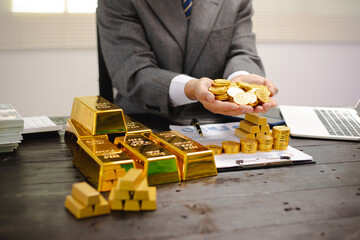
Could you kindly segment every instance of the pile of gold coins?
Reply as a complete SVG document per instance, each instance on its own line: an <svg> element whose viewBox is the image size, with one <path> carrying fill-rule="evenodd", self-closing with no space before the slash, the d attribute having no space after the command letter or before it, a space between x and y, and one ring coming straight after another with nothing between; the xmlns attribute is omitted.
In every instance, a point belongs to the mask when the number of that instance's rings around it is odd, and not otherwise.
<svg viewBox="0 0 360 240"><path fill-rule="evenodd" d="M240 105L248 105L253 106L261 105L270 101L270 92L268 88L263 85L251 84L244 82L232 82L228 80L224 79L216 79L212 82L212 86L209 89L210 92L212 92L217 100L233 102Z"/></svg>
<svg viewBox="0 0 360 240"><path fill-rule="evenodd" d="M234 141L223 141L222 146L212 145L205 146L212 150L215 155L223 153L231 154L240 153L238 152L247 153L254 153L258 151L267 152L274 150L286 150L289 144L290 128L285 126L274 126L271 132L270 127L267 123L267 119L259 114L249 113L245 115L245 120L240 121L239 128L236 128L234 134L240 138L240 142Z"/></svg>
<svg viewBox="0 0 360 240"><path fill-rule="evenodd" d="M274 142L273 147L275 150L286 150L289 143L290 128L285 126L274 126L272 130L272 137L274 138Z"/></svg>

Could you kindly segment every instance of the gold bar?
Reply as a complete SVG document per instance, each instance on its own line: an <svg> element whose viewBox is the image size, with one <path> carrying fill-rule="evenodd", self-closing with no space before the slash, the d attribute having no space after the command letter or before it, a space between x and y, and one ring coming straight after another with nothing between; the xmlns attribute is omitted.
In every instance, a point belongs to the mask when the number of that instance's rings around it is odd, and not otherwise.
<svg viewBox="0 0 360 240"><path fill-rule="evenodd" d="M109 199L109 203L111 211L112 210L123 210L123 201L118 199L117 200L115 195L116 193L115 186L110 192Z"/></svg>
<svg viewBox="0 0 360 240"><path fill-rule="evenodd" d="M134 119L125 114L124 115L125 120L126 124L127 130L128 135L130 132L131 134L136 133L151 133L152 131L151 129L145 126Z"/></svg>
<svg viewBox="0 0 360 240"><path fill-rule="evenodd" d="M156 210L157 206L156 195L156 187L148 187L148 191L149 199L147 200L142 200L141 203L141 210Z"/></svg>
<svg viewBox="0 0 360 240"><path fill-rule="evenodd" d="M147 138L144 133L142 134L134 134L126 135L126 137L119 137L115 139L114 143L119 144L125 147L127 154L138 161L142 161L144 164L145 176L147 176L149 185L152 185L165 183L181 181L181 177L178 165L178 162L175 155L164 148L156 144Z"/></svg>
<svg viewBox="0 0 360 240"><path fill-rule="evenodd" d="M94 210L94 215L96 216L110 214L110 207L108 202L100 193L100 203L95 205Z"/></svg>
<svg viewBox="0 0 360 240"><path fill-rule="evenodd" d="M243 138L248 138L255 139L255 134L253 133L249 133L239 128L236 128L234 134L236 136L240 138L240 139Z"/></svg>
<svg viewBox="0 0 360 240"><path fill-rule="evenodd" d="M87 130L74 120L72 119L68 119L66 125L66 129L64 138L66 143L72 154L73 155L77 152L79 151L79 146L77 143L78 138L79 139L90 138L94 137ZM102 135L97 135L97 137L100 137L107 138L106 134Z"/></svg>
<svg viewBox="0 0 360 240"><path fill-rule="evenodd" d="M106 181L106 176L104 180L105 171L114 170L118 169L123 168L127 171L130 169L135 167L135 161L130 157L122 150L108 140L108 139L101 137L92 137L94 138L78 139L79 151L74 154L73 163L93 186L99 191L110 191L112 186L111 181Z"/></svg>
<svg viewBox="0 0 360 240"><path fill-rule="evenodd" d="M256 125L265 125L267 124L267 120L266 117L263 116L257 113L247 113L245 116L245 120L247 120L247 121L252 123Z"/></svg>
<svg viewBox="0 0 360 240"><path fill-rule="evenodd" d="M180 169L182 180L189 180L204 177L212 176L217 175L217 171L214 158L213 152L209 149L205 147L197 142L181 134L176 131L163 131L165 132L152 133L149 138L177 156L178 162Z"/></svg>
<svg viewBox="0 0 360 240"><path fill-rule="evenodd" d="M260 129L258 125L252 123L247 121L248 120L242 120L241 122L240 120L239 128L249 133L260 133Z"/></svg>
<svg viewBox="0 0 360 240"><path fill-rule="evenodd" d="M144 171L141 169L130 169L125 176L121 178L121 181L119 181L117 187L116 185L116 190L129 191L134 191L140 184L145 178L144 175Z"/></svg>
<svg viewBox="0 0 360 240"><path fill-rule="evenodd" d="M260 132L262 133L266 133L270 132L270 127L267 123L266 125L260 125Z"/></svg>
<svg viewBox="0 0 360 240"><path fill-rule="evenodd" d="M91 186L86 182L81 182L73 184L72 191L72 196L74 197L82 203L82 204L87 205L94 205L100 203L100 193L97 191Z"/></svg>
<svg viewBox="0 0 360 240"><path fill-rule="evenodd" d="M67 122L66 127L66 131L73 133L77 138L90 138L94 136L77 122L73 119L68 119ZM102 135L105 137L106 137L106 135Z"/></svg>
<svg viewBox="0 0 360 240"><path fill-rule="evenodd" d="M75 217L79 219L84 218L90 217L94 216L93 207L89 205L85 205L83 204L72 196L73 195L68 195L67 197L66 195L65 206Z"/></svg>
<svg viewBox="0 0 360 240"><path fill-rule="evenodd" d="M99 96L89 96L85 97L75 97L72 108L71 118L75 120L85 128L93 135L125 132L127 131L124 117L123 110L118 107L105 99Z"/></svg>

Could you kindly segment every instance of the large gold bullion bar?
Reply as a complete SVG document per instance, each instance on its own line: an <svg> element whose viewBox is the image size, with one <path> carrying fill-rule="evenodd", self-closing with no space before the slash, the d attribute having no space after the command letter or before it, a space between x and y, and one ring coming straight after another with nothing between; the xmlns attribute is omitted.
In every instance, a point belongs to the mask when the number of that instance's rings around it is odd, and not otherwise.
<svg viewBox="0 0 360 240"><path fill-rule="evenodd" d="M124 116L127 128L127 133L132 133L130 134L137 133L151 133L152 131L152 130L145 126L129 116L125 114L124 115Z"/></svg>
<svg viewBox="0 0 360 240"><path fill-rule="evenodd" d="M153 185L165 183L176 182L181 181L181 177L179 168L176 156L172 153L159 145L156 144L146 137L145 133L139 134L130 134L125 137L121 137L115 138L114 144L121 144L125 149L128 155L137 160L145 162L144 169L147 176L149 185Z"/></svg>
<svg viewBox="0 0 360 240"><path fill-rule="evenodd" d="M165 131L151 134L150 139L158 143L165 148L177 156L180 169L181 170L182 180L189 180L204 177L212 176L217 175L217 171L215 163L214 158L213 152L209 149L176 131Z"/></svg>
<svg viewBox="0 0 360 240"><path fill-rule="evenodd" d="M87 130L74 120L72 119L68 119L66 125L66 127L64 139L72 154L73 155L78 151L80 147L77 143L78 138L79 139L92 138L93 136ZM102 135L97 135L97 137L100 137L107 138L106 134Z"/></svg>
<svg viewBox="0 0 360 240"><path fill-rule="evenodd" d="M126 126L124 117L123 110L118 107L105 99L99 96L88 96L84 97L75 97L72 108L71 118L75 120L88 130L92 135L104 134L113 133L126 132Z"/></svg>
<svg viewBox="0 0 360 240"><path fill-rule="evenodd" d="M110 191L112 187L108 185L112 182L105 181L104 176L105 171L116 171L116 169L124 168L127 172L131 168L138 167L142 165L138 163L126 154L126 153L108 140L108 139L100 137L94 137L92 138L78 139L78 143L81 149L74 156L73 163L94 187L99 191ZM108 187L104 188L105 183Z"/></svg>

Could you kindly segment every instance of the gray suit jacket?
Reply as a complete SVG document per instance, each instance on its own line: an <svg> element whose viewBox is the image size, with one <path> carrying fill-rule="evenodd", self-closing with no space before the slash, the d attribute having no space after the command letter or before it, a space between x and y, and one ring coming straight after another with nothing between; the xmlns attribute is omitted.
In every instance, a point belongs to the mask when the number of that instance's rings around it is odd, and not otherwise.
<svg viewBox="0 0 360 240"><path fill-rule="evenodd" d="M260 59L257 55L255 44L255 36L252 32L252 26L251 17L253 13L251 0L194 0L191 18L189 24L186 20L180 0L100 0L98 6L98 24L102 48L106 64L114 86L118 92L114 102L128 114L148 112L167 117L175 122L186 122L194 116L201 118L217 117L204 109L200 103L189 104L177 107L172 106L169 99L169 86L172 78L180 74L186 74L195 78L208 77L212 79L221 78L227 78L232 72L243 70L260 75L264 75L263 67Z"/></svg>

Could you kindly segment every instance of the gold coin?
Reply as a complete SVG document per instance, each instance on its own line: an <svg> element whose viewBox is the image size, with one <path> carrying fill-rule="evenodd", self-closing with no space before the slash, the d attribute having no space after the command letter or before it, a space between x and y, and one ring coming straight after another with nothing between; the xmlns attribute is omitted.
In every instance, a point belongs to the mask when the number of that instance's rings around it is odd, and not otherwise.
<svg viewBox="0 0 360 240"><path fill-rule="evenodd" d="M256 139L258 140L259 144L268 144L272 145L274 141L274 138L271 136L263 134L257 134Z"/></svg>
<svg viewBox="0 0 360 240"><path fill-rule="evenodd" d="M273 145L271 144L261 144L259 143L258 147L258 151L267 152L268 152L272 151L273 147Z"/></svg>
<svg viewBox="0 0 360 240"><path fill-rule="evenodd" d="M231 82L228 87L237 87L238 88L237 84L235 83L237 82Z"/></svg>
<svg viewBox="0 0 360 240"><path fill-rule="evenodd" d="M211 151L212 149L212 151L214 155L218 155L222 153L222 147L217 145L206 145L205 147L209 148Z"/></svg>
<svg viewBox="0 0 360 240"><path fill-rule="evenodd" d="M250 92L248 92L244 93L250 96L250 103L248 103L252 106L256 106L258 102L258 98L257 97L254 93Z"/></svg>
<svg viewBox="0 0 360 240"><path fill-rule="evenodd" d="M286 150L288 146L288 141L283 141L275 140L273 145L273 149L276 150Z"/></svg>
<svg viewBox="0 0 360 240"><path fill-rule="evenodd" d="M227 94L232 97L233 97L237 94L239 93L243 93L245 92L241 89L237 87L229 87L227 90Z"/></svg>
<svg viewBox="0 0 360 240"><path fill-rule="evenodd" d="M241 152L246 153L255 153L257 151L258 145L258 141L254 139L246 138L242 138L240 141L241 148Z"/></svg>
<svg viewBox="0 0 360 240"><path fill-rule="evenodd" d="M229 95L227 94L224 94L220 95L215 95L215 99L223 101L228 100L229 100Z"/></svg>
<svg viewBox="0 0 360 240"><path fill-rule="evenodd" d="M238 104L241 105L246 105L250 104L251 100L251 96L247 95L245 94L247 93L240 93L236 94L233 98L233 101Z"/></svg>
<svg viewBox="0 0 360 240"><path fill-rule="evenodd" d="M250 91L249 89L249 92L255 93L256 90L261 88L256 87L253 87Z"/></svg>
<svg viewBox="0 0 360 240"><path fill-rule="evenodd" d="M232 154L239 153L240 151L240 143L235 141L223 141L222 144L223 152L228 154Z"/></svg>
<svg viewBox="0 0 360 240"><path fill-rule="evenodd" d="M288 141L290 133L290 128L286 126L274 126L272 129L272 135L274 138L275 139L281 139L285 140L287 139Z"/></svg>
<svg viewBox="0 0 360 240"><path fill-rule="evenodd" d="M231 82L232 81L230 81L226 79L215 79L212 83L213 86L229 86Z"/></svg>
<svg viewBox="0 0 360 240"><path fill-rule="evenodd" d="M266 93L269 97L271 94L271 92L269 90L267 86L263 85L258 85L257 87L261 89L266 92Z"/></svg>
<svg viewBox="0 0 360 240"><path fill-rule="evenodd" d="M252 89L253 88L252 84L250 84L245 82L239 81L241 82L237 82L238 87L239 87L245 91L248 91Z"/></svg>
<svg viewBox="0 0 360 240"><path fill-rule="evenodd" d="M226 94L227 90L227 88L225 87L213 87L213 86L209 88L209 91L213 93L215 95L219 95Z"/></svg>
<svg viewBox="0 0 360 240"><path fill-rule="evenodd" d="M255 94L258 99L260 104L266 103L270 102L270 99L268 94L263 90L259 88L260 89L256 89L255 92Z"/></svg>

